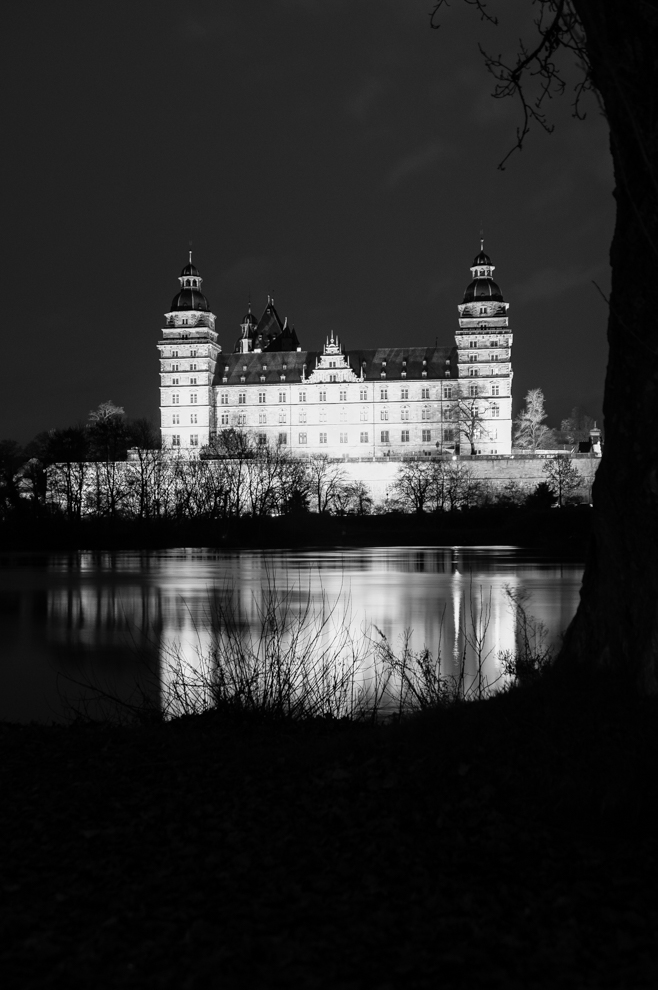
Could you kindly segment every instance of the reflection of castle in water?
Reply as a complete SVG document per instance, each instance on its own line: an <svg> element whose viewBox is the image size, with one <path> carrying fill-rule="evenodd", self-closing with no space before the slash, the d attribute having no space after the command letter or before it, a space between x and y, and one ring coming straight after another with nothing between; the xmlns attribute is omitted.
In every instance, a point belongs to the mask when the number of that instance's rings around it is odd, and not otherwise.
<svg viewBox="0 0 658 990"><path fill-rule="evenodd" d="M499 676L498 653L514 649L518 628L505 588L531 590L529 611L547 626L556 640L574 613L581 568L557 569L530 563L520 567L518 551L502 549L429 548L384 550L222 554L204 550L135 554L79 554L74 561L61 558L51 570L46 609L47 637L64 663L79 662L87 671L109 670L126 691L140 671L140 658L159 670L144 682L152 699L167 686L167 667L174 653L195 669L228 624L257 636L267 610L273 606L281 622L287 609L289 626L307 612L329 615L318 635L318 649L329 649L336 632L349 628L354 640L379 640L380 630L396 652L408 630L413 650L440 651L444 675L455 674L464 657L467 677L477 672L478 640L484 675L491 684ZM565 581L574 591L556 593L556 585Z"/></svg>

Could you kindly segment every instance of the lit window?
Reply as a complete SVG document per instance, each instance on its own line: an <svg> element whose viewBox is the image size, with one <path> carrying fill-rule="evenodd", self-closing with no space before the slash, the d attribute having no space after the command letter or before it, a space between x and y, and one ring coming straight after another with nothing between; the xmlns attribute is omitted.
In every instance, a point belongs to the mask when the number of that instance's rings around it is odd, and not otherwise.
<svg viewBox="0 0 658 990"><path fill-rule="evenodd" d="M341 390L340 393L340 401L342 402L346 402L347 400L347 390Z"/></svg>
<svg viewBox="0 0 658 990"><path fill-rule="evenodd" d="M300 410L299 413L299 418L298 420L300 424L302 423L306 423L307 421L307 414L306 410Z"/></svg>
<svg viewBox="0 0 658 990"><path fill-rule="evenodd" d="M327 394L326 391L320 391L319 394L319 401L322 402L326 402L326 398Z"/></svg>
<svg viewBox="0 0 658 990"><path fill-rule="evenodd" d="M402 430L401 433L401 442L405 443L409 442L410 432L408 429L406 430Z"/></svg>
<svg viewBox="0 0 658 990"><path fill-rule="evenodd" d="M421 419L425 421L430 420L431 416L430 408L426 406L422 408Z"/></svg>
<svg viewBox="0 0 658 990"><path fill-rule="evenodd" d="M340 422L346 422L347 418L347 411L345 408L341 408L340 411Z"/></svg>
<svg viewBox="0 0 658 990"><path fill-rule="evenodd" d="M500 406L496 403L492 403L490 409L491 407L491 417L498 418L500 414Z"/></svg>
<svg viewBox="0 0 658 990"><path fill-rule="evenodd" d="M340 443L343 444L347 444L348 442L348 434L344 432L340 432Z"/></svg>
<svg viewBox="0 0 658 990"><path fill-rule="evenodd" d="M326 409L321 409L320 412L319 418L321 423L326 423L327 421L327 414Z"/></svg>
<svg viewBox="0 0 658 990"><path fill-rule="evenodd" d="M284 411L280 411L279 416L279 423L284 425L287 421L286 416L286 412Z"/></svg>
<svg viewBox="0 0 658 990"><path fill-rule="evenodd" d="M197 434L194 434L190 436L190 446L195 447L199 445L199 438Z"/></svg>
<svg viewBox="0 0 658 990"><path fill-rule="evenodd" d="M307 433L303 432L305 433L299 433L298 436L298 441L300 445L308 444L307 443Z"/></svg>
<svg viewBox="0 0 658 990"><path fill-rule="evenodd" d="M401 411L401 420L404 421L408 421L409 419L409 408L407 407L403 407Z"/></svg>
<svg viewBox="0 0 658 990"><path fill-rule="evenodd" d="M404 401L408 400L409 396L409 390L406 386L401 389L401 399Z"/></svg>
<svg viewBox="0 0 658 990"><path fill-rule="evenodd" d="M319 443L322 444L327 444L327 433L323 432L322 431L319 435Z"/></svg>
<svg viewBox="0 0 658 990"><path fill-rule="evenodd" d="M422 432L422 442L431 442L431 430L427 429L423 429Z"/></svg>
<svg viewBox="0 0 658 990"><path fill-rule="evenodd" d="M261 425L265 425L267 421L267 417L265 412L260 410L259 415L259 424Z"/></svg>
<svg viewBox="0 0 658 990"><path fill-rule="evenodd" d="M384 421L388 421L389 416L388 409L386 408L380 410L380 420Z"/></svg>
<svg viewBox="0 0 658 990"><path fill-rule="evenodd" d="M381 443L386 444L390 442L389 437L389 431L381 431Z"/></svg>
<svg viewBox="0 0 658 990"><path fill-rule="evenodd" d="M367 421L368 419L368 411L367 407L363 407L360 411L360 420L363 421Z"/></svg>
<svg viewBox="0 0 658 990"><path fill-rule="evenodd" d="M197 413L192 413L190 417L190 423L193 424L197 424L198 420L198 418Z"/></svg>
<svg viewBox="0 0 658 990"><path fill-rule="evenodd" d="M258 394L258 400L260 404L262 404L266 402L266 392L261 390Z"/></svg>
<svg viewBox="0 0 658 990"><path fill-rule="evenodd" d="M361 432L360 435L360 442L363 443L368 443L368 432Z"/></svg>

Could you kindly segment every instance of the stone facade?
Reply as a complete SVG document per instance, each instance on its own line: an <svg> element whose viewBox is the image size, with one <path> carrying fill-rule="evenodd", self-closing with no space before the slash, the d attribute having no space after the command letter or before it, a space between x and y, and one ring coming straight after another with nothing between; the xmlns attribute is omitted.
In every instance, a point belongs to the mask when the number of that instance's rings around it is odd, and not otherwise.
<svg viewBox="0 0 658 990"><path fill-rule="evenodd" d="M459 324L453 345L441 347L414 346L347 351L332 332L321 351L303 351L294 328L280 318L270 298L259 321L248 311L240 326L240 335L231 353L221 351L214 318L201 291L202 278L190 259L180 275L180 291L173 301L160 339L161 423L163 447L193 457L223 429L247 430L264 442L281 444L297 455L326 454L333 458L393 459L408 455L453 454L503 455L511 453L512 335L508 325L507 306L493 277L494 267L482 247L471 267L472 278L459 309Z"/></svg>

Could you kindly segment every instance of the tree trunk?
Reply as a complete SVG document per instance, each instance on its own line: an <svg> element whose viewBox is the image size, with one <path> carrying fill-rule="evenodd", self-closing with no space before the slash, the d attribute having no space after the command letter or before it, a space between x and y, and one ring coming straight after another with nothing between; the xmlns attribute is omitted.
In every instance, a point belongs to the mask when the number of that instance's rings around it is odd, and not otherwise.
<svg viewBox="0 0 658 990"><path fill-rule="evenodd" d="M656 96L658 57L658 8L642 0L572 0L585 29L593 81L602 99L609 125L616 186L617 217L611 251L612 281L608 328L609 356L604 395L605 448L593 488L594 530L586 565L578 611L568 630L560 660L563 664L573 661L616 670L642 694L658 693L658 339L654 316L658 295L658 102Z"/></svg>

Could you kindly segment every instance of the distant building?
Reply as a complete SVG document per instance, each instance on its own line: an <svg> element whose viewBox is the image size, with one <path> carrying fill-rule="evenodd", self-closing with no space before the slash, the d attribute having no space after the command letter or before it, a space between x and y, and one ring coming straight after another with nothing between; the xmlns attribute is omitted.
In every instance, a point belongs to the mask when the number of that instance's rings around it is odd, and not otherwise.
<svg viewBox="0 0 658 990"><path fill-rule="evenodd" d="M286 445L295 455L326 453L332 457L381 458L423 454L511 454L512 334L508 327L507 305L493 276L494 267L482 246L471 267L472 278L463 296L454 346L405 346L368 350L346 349L333 331L320 351L303 351L294 328L279 316L270 298L258 321L249 309L240 326L240 335L231 352L224 352L218 342L215 319L201 290L202 279L191 259L180 274L180 290L173 300L159 344L162 446L193 457L220 431L230 428L249 431L265 441Z"/></svg>

